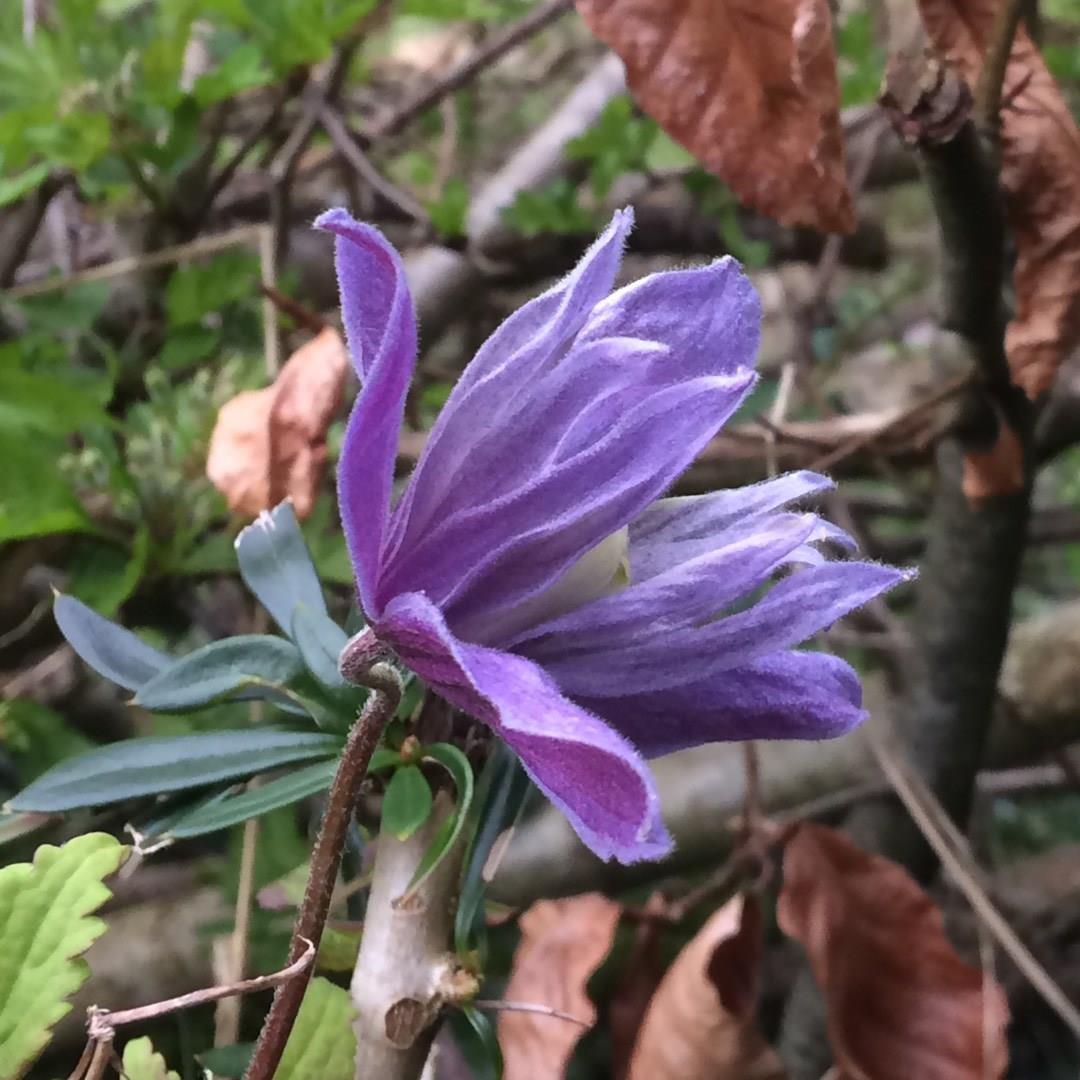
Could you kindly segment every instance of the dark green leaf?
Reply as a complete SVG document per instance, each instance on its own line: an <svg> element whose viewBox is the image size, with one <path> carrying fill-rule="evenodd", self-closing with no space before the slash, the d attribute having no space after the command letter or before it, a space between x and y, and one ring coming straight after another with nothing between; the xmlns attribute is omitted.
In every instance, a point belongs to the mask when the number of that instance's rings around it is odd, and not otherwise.
<svg viewBox="0 0 1080 1080"><path fill-rule="evenodd" d="M247 585L285 633L291 633L294 612L298 604L304 603L311 612L326 615L326 608L320 583L297 521L291 502L285 501L271 511L260 514L257 520L240 533L236 541L236 549L241 573Z"/></svg>
<svg viewBox="0 0 1080 1080"><path fill-rule="evenodd" d="M344 631L323 611L316 611L301 601L294 608L291 631L291 635L302 656L304 663L313 676L325 686L331 689L340 689L348 685L342 677L338 669L338 659L348 639Z"/></svg>
<svg viewBox="0 0 1080 1080"><path fill-rule="evenodd" d="M69 564L70 576L68 586L73 594L96 610L113 615L135 590L145 569L150 543L149 530L140 523L129 548L97 537L87 537L75 545Z"/></svg>
<svg viewBox="0 0 1080 1080"><path fill-rule="evenodd" d="M328 789L333 779L338 763L336 759L314 764L277 778L215 803L198 807L175 820L163 834L180 840L214 832L295 802Z"/></svg>
<svg viewBox="0 0 1080 1080"><path fill-rule="evenodd" d="M481 773L470 821L473 831L469 849L466 855L459 904L455 918L454 941L458 955L464 955L473 948L474 942L483 932L483 907L486 884L483 875L484 866L499 835L516 822L530 788L530 780L513 752L500 741Z"/></svg>
<svg viewBox="0 0 1080 1080"><path fill-rule="evenodd" d="M395 770L384 795L382 809L382 829L400 840L406 840L425 822L432 808L432 794L426 779L418 767L407 765Z"/></svg>
<svg viewBox="0 0 1080 1080"><path fill-rule="evenodd" d="M181 790L252 775L298 761L339 755L344 742L336 735L258 728L181 736L136 738L105 746L55 766L8 803L11 810L60 811L89 806L103 805L136 797Z"/></svg>
<svg viewBox="0 0 1080 1080"><path fill-rule="evenodd" d="M234 1078L238 1080L245 1073L254 1051L255 1043L239 1043L210 1049L196 1055L199 1064L211 1072L220 1080L224 1078Z"/></svg>
<svg viewBox="0 0 1080 1080"><path fill-rule="evenodd" d="M129 690L137 690L176 662L172 658L146 644L129 631L104 618L75 598L61 594L57 595L54 605L54 615L61 632L78 655L94 670L111 681Z"/></svg>
<svg viewBox="0 0 1080 1080"><path fill-rule="evenodd" d="M299 651L287 640L267 635L240 635L209 644L175 661L166 669L139 688L133 703L151 710L172 712L195 708L220 700L238 690L253 685L268 685L272 688L288 682L304 669Z"/></svg>

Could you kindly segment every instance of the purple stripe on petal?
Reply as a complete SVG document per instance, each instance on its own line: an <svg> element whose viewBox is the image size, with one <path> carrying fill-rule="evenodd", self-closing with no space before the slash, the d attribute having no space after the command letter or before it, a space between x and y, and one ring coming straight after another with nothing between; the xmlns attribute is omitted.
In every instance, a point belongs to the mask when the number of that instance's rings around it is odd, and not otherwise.
<svg viewBox="0 0 1080 1080"><path fill-rule="evenodd" d="M649 768L630 744L596 716L567 700L544 671L524 658L459 641L450 632L437 609L419 593L397 596L388 606L377 633L392 644L403 661L448 700L490 726L513 749L536 784L567 817L584 842L601 858L616 858L624 862L657 858L670 851L671 843L660 818L658 800Z"/></svg>
<svg viewBox="0 0 1080 1080"><path fill-rule="evenodd" d="M378 615L376 589L389 506L391 486L405 399L416 354L416 321L400 257L378 230L354 221L344 210L332 210L318 217L316 226L335 233L336 262L346 330L351 356L364 384L349 421L338 470L338 489L340 512L364 610L370 618Z"/></svg>
<svg viewBox="0 0 1080 1080"><path fill-rule="evenodd" d="M650 757L711 742L757 739L824 739L844 734L865 719L858 676L845 661L829 654L787 651L766 656L749 664L659 692L627 697L582 699L580 704L603 717Z"/></svg>
<svg viewBox="0 0 1080 1080"><path fill-rule="evenodd" d="M808 567L779 582L761 600L745 610L705 625L641 636L637 643L599 644L594 649L569 655L558 641L538 642L529 647L530 656L550 672L564 692L576 699L641 694L707 678L800 643L858 607L910 577L910 573L873 563L840 562Z"/></svg>
<svg viewBox="0 0 1080 1080"><path fill-rule="evenodd" d="M812 537L820 521L812 515L780 514L727 530L714 550L671 568L641 584L635 584L518 635L512 643L515 650L530 656L532 648L547 660L650 639L669 630L695 625L721 614L727 606L756 590L783 561Z"/></svg>
<svg viewBox="0 0 1080 1080"><path fill-rule="evenodd" d="M613 287L627 236L633 224L632 210L617 211L605 232L593 243L571 273L559 284L523 306L495 330L463 372L430 433L420 460L394 517L390 551L423 535L436 515L445 513L468 458L468 472L473 470L472 454L480 437L504 423L548 365L560 357L596 305Z"/></svg>
<svg viewBox="0 0 1080 1080"><path fill-rule="evenodd" d="M799 471L749 486L701 495L662 499L651 505L630 525L632 580L642 581L678 562L707 550L714 537L738 523L766 514L797 500L833 488L835 484L828 477L807 471ZM832 538L848 547L853 546L848 535L835 528Z"/></svg>
<svg viewBox="0 0 1080 1080"><path fill-rule="evenodd" d="M626 411L599 441L501 498L482 503L438 525L397 564L387 568L385 585L395 591L422 590L443 608L458 636L482 635L483 614L511 606L549 587L578 559L633 518L675 479L747 394L755 377L749 371L737 376L700 378L654 392Z"/></svg>

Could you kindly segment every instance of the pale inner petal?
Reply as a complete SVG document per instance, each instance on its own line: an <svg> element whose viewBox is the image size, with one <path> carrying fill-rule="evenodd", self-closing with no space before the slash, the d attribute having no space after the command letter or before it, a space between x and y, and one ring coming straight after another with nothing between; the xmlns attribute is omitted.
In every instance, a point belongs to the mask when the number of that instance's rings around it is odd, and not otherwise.
<svg viewBox="0 0 1080 1080"><path fill-rule="evenodd" d="M627 586L630 582L629 527L623 527L590 550L568 569L565 574L546 589L510 607L502 609L484 617L482 623L468 634L468 639L480 644L495 644L509 640L524 630L575 610L587 604L612 594Z"/></svg>

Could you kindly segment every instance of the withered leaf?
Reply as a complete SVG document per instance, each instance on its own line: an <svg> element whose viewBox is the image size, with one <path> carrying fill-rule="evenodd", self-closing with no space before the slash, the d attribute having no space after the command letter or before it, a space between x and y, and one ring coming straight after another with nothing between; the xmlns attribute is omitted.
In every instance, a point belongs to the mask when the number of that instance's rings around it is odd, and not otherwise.
<svg viewBox="0 0 1080 1080"><path fill-rule="evenodd" d="M577 0L577 8L594 33L612 48L625 63L629 85L642 108L710 170L722 178L742 201L784 224L813 226L823 231L849 232L854 228L854 212L844 166L836 61L828 0Z"/></svg>
<svg viewBox="0 0 1080 1080"><path fill-rule="evenodd" d="M341 403L349 360L339 332L328 327L295 352L282 368L273 385L260 390L241 392L221 408L211 437L206 469L208 477L225 496L231 510L253 516L291 497L298 517L304 518L312 511L326 463L326 432Z"/></svg>
<svg viewBox="0 0 1080 1080"><path fill-rule="evenodd" d="M768 1045L754 1024L762 949L762 924L759 906L754 898L735 897L715 913L681 952L663 978L651 1002L636 1043L628 1080L779 1080L786 1075L778 1056Z"/></svg>
<svg viewBox="0 0 1080 1080"><path fill-rule="evenodd" d="M1018 252L1013 276L1017 311L1006 332L1006 345L1014 381L1034 400L1048 389L1069 349L1080 339L1080 132L1058 87L1030 36L1021 27L1016 34L1003 85L1001 116L1001 179L1006 201L1006 212ZM935 48L959 69L973 87L979 78L1000 0L918 0L926 31Z"/></svg>
<svg viewBox="0 0 1080 1080"><path fill-rule="evenodd" d="M1003 992L993 980L961 959L947 940L940 911L903 868L888 860L862 851L835 830L803 822L786 846L777 915L781 929L802 944L827 1004L830 1041L842 1080L985 1080L1003 1075L1008 1062L1004 1031L1009 1015Z"/></svg>
<svg viewBox="0 0 1080 1080"><path fill-rule="evenodd" d="M609 952L621 912L621 906L596 892L565 899L538 901L520 917L521 940L514 955L511 977L503 995L507 1001L547 1006L573 1016L591 1026L596 1020L596 1009L586 992L585 985ZM564 1019L532 1013L504 1011L499 1014L498 1036L504 1059L504 1080L557 1080L563 1076L571 1055L585 1028Z"/></svg>

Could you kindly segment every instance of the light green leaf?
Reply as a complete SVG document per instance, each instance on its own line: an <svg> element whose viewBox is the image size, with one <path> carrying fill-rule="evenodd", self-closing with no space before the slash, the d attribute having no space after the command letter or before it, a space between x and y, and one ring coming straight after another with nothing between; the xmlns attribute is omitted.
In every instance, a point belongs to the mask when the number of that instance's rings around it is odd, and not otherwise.
<svg viewBox="0 0 1080 1080"><path fill-rule="evenodd" d="M129 850L109 835L95 833L77 837L59 848L48 844L37 848L33 863L16 863L0 869L0 969L3 973L0 996L0 1076L13 1080L21 1075L44 1047L52 1027L71 1009L66 1000L83 984L90 970L78 957L105 931L105 924L91 914L112 895L102 882L122 864Z"/></svg>
<svg viewBox="0 0 1080 1080"><path fill-rule="evenodd" d="M287 640L267 635L239 635L209 644L186 655L138 688L133 703L154 711L173 712L200 707L224 698L233 692L249 686L282 685L301 673L303 665L299 651Z"/></svg>
<svg viewBox="0 0 1080 1080"><path fill-rule="evenodd" d="M50 172L50 166L46 163L40 163L27 169L17 176L0 178L0 207L5 206L21 198L40 184Z"/></svg>
<svg viewBox="0 0 1080 1080"><path fill-rule="evenodd" d="M334 972L351 972L356 964L362 933L361 928L347 929L327 925L324 929L315 964L319 970Z"/></svg>
<svg viewBox="0 0 1080 1080"><path fill-rule="evenodd" d="M441 765L450 773L456 788L456 801L454 811L441 824L436 834L417 867L412 880L401 899L411 896L441 863L459 840L471 806L474 792L474 779L471 765L462 751L451 744L441 743L424 748L424 759L434 761Z"/></svg>
<svg viewBox="0 0 1080 1080"><path fill-rule="evenodd" d="M180 1080L179 1074L169 1069L162 1055L156 1053L148 1036L131 1040L125 1045L122 1059L123 1071L126 1080Z"/></svg>
<svg viewBox="0 0 1080 1080"><path fill-rule="evenodd" d="M407 839L423 824L431 811L433 799L429 785L419 768L413 765L406 765L396 770L392 776L383 798L382 811L382 829L401 840Z"/></svg>
<svg viewBox="0 0 1080 1080"><path fill-rule="evenodd" d="M308 986L295 1023L275 1075L275 1080L353 1080L355 1069L356 1042L352 1024L355 1014L348 992L323 978L314 978Z"/></svg>
<svg viewBox="0 0 1080 1080"><path fill-rule="evenodd" d="M336 735L265 728L256 728L175 736L155 736L124 740L64 761L48 771L7 803L10 810L51 812L112 803L121 800L210 785L220 781L241 778L294 762L339 755L344 741Z"/></svg>

